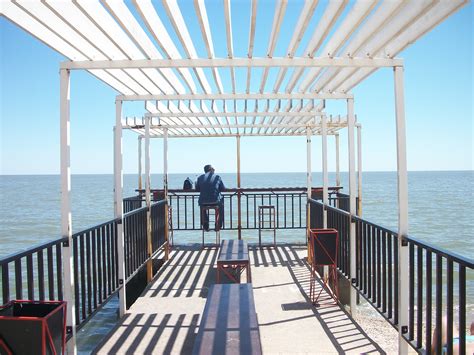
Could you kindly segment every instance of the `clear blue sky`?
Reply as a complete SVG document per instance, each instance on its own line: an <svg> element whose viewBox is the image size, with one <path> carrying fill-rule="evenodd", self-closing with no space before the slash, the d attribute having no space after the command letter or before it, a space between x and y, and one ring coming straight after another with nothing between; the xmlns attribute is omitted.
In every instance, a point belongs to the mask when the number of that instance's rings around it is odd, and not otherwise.
<svg viewBox="0 0 474 355"><path fill-rule="evenodd" d="M409 170L473 170L473 147L473 6L471 2L398 56L405 58L406 109ZM3 18L0 18L1 44L1 67L0 174L57 174L59 170L59 64L64 58ZM113 173L113 152L112 129L115 118L115 91L85 72L74 72L71 78L71 153L72 173ZM393 80L392 70L383 68L355 89L355 111L363 127L363 163L365 171L379 171L396 170ZM305 137L295 138L242 138L242 172L306 171L306 148ZM186 172L200 172L204 164L210 162L221 172L235 172L235 138L203 139L170 139L169 168L171 173ZM263 0L259 5L259 24L254 56L264 56L273 14L273 5ZM233 8L234 44L235 53L245 53L249 34L237 28L248 28L248 10ZM302 2L291 2L282 29L282 40L277 43L276 56L283 55ZM135 135L125 131L124 138L124 173L136 173L137 144ZM159 139L152 143L152 172L162 171L162 147ZM208 7L209 15L215 25L224 28L220 2ZM321 171L320 139L315 137L313 148L313 171ZM226 57L223 32L213 32L217 56ZM124 108L125 115L142 115L144 105L127 103ZM341 168L347 168L347 137L344 133L341 138ZM328 113L346 114L345 104L328 102ZM334 140L329 138L329 169L334 170ZM197 22L189 24L191 32L198 31ZM309 38L307 34L300 49L304 49ZM198 53L204 57L204 47L197 47ZM252 83L253 91L257 91L258 85L256 80ZM229 84L229 78L223 74L224 85ZM272 86L275 73L271 73L269 80ZM182 12L194 11L192 6Z"/></svg>

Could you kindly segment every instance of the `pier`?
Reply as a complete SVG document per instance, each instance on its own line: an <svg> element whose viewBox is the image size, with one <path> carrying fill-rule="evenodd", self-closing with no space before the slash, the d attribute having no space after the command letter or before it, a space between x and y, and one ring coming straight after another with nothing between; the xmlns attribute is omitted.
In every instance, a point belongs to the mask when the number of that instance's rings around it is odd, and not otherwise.
<svg viewBox="0 0 474 355"><path fill-rule="evenodd" d="M219 245L202 245L198 192L170 189L168 185L168 140L219 138L235 141L236 188L224 191L223 233L230 239L247 241L251 282L246 282L249 316L240 323L227 324L235 333L250 328L259 334L255 353L296 352L359 353L387 351L358 324L355 315L360 300L368 303L394 330L399 354L443 352L440 328L446 327L446 353L452 354L455 329L459 332L459 353L466 354L468 318L466 284L473 274L474 259L456 254L417 239L409 234L404 72L404 60L396 56L468 2L462 0L440 1L305 1L287 40L288 48L282 57L275 53L289 1L276 1L263 57L254 56L257 15L257 0L247 2L248 40L245 51L234 49L232 11L240 2L223 0L223 28L214 28L204 1L195 0L185 13L175 1L163 1L159 12L152 2L89 1L59 2L49 0L41 2L4 1L1 8L2 15L65 57L59 67L60 109L61 238L0 259L2 304L14 299L67 301L67 351L74 355L79 331L113 298L118 300L118 324L96 348L97 353L144 353L193 352L202 324L208 308L223 312L221 303L207 307L209 293L217 284L216 271ZM81 231L72 231L71 194L71 72L85 70L115 90L115 117L110 120L114 135L114 219ZM393 71L396 152L397 158L397 198L392 207L398 211L398 226L396 231L364 219L362 184L362 120L357 117L353 89L378 69ZM253 137L278 137L298 137L306 146L306 186L245 188L241 183L241 145ZM311 302L309 295L312 259L311 230L332 228L338 231L336 270L339 284L323 288L324 268L315 273L317 293L322 290L321 302ZM123 132L136 133L138 178L135 196L123 196ZM276 245L256 245L261 206L273 206ZM340 137L347 138L348 187L342 189L340 175ZM224 33L225 57L216 57L212 33ZM145 105L139 116L126 116L124 107L136 101ZM328 150L334 148L336 180L329 182ZM163 169L163 181L151 182L151 165L157 161ZM163 155L151 162L151 139L161 141ZM196 243L187 245L179 240L183 231L196 234ZM316 170L322 171L322 186L313 186L312 173ZM328 102L337 101L340 114L327 113ZM295 233L291 243L278 235L282 231ZM313 16L319 16L312 32L305 36ZM320 154L321 167L311 166L315 153ZM206 233L206 243L215 241L213 231ZM331 296L336 286L340 294L336 303ZM224 347L222 335L213 345ZM307 47L298 50L304 36Z"/></svg>

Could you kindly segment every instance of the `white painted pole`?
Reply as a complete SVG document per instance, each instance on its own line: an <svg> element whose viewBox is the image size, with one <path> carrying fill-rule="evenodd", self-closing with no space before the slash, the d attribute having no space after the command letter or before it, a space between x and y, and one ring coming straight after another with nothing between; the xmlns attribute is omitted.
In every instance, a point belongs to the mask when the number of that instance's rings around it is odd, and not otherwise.
<svg viewBox="0 0 474 355"><path fill-rule="evenodd" d="M357 160L358 180L357 178L358 186L358 193L357 195L358 199L357 208L357 214L362 217L362 156L361 129L361 125L357 123L357 148L358 156Z"/></svg>
<svg viewBox="0 0 474 355"><path fill-rule="evenodd" d="M163 178L164 194L165 194L164 198L167 200L168 194L168 129L164 127L163 132Z"/></svg>
<svg viewBox="0 0 474 355"><path fill-rule="evenodd" d="M324 114L321 118L322 130L321 128L322 142L322 160L323 182L323 203L325 206L329 205L328 186L328 179L327 156L327 118ZM323 228L327 228L327 211L324 207L323 216Z"/></svg>
<svg viewBox="0 0 474 355"><path fill-rule="evenodd" d="M354 105L354 99L347 99L348 123L348 139L349 161L349 184L350 206L350 212L351 216L356 216L356 187L355 164L354 125L355 127ZM351 284L356 280L356 233L355 222L351 221L350 228L350 266ZM355 314L356 306L356 290L351 286L350 297L350 309L352 314Z"/></svg>
<svg viewBox="0 0 474 355"><path fill-rule="evenodd" d="M138 139L138 189L141 190L142 188L142 137L139 136Z"/></svg>
<svg viewBox="0 0 474 355"><path fill-rule="evenodd" d="M240 240L242 236L241 235L241 228L242 230L241 221L241 194L240 190L241 186L241 180L240 159L240 136L239 134L236 138L237 142L237 147L236 145L237 151L237 178L238 198L238 239Z"/></svg>
<svg viewBox="0 0 474 355"><path fill-rule="evenodd" d="M76 329L75 308L74 291L73 264L72 245L73 247L72 232L71 201L71 182L70 159L70 74L69 70L60 69L60 161L61 183L61 234L63 238L67 238L68 242L63 242L62 247L63 287L63 295L64 299L67 303L67 319L66 321L67 331L71 336L67 344L67 350L69 354L76 354Z"/></svg>
<svg viewBox="0 0 474 355"><path fill-rule="evenodd" d="M397 144L397 165L398 197L398 235L399 261L398 265L399 285L398 289L399 309L399 354L408 354L408 343L404 340L403 336L408 330L408 310L409 288L409 268L408 261L409 253L408 246L404 245L403 239L408 236L408 184L407 173L406 140L405 116L404 105L404 88L403 67L394 67L395 101Z"/></svg>
<svg viewBox="0 0 474 355"><path fill-rule="evenodd" d="M339 149L339 133L337 133L333 136L335 137L336 153L336 186L341 186L340 173L340 168Z"/></svg>
<svg viewBox="0 0 474 355"><path fill-rule="evenodd" d="M168 129L164 127L163 132L163 176L164 194L164 198L166 202L165 209L165 240L166 244L165 251L165 260L169 259L170 246L169 243L169 222L168 217L169 219L168 210Z"/></svg>
<svg viewBox="0 0 474 355"><path fill-rule="evenodd" d="M307 145L307 199L308 197L307 206L307 240L308 260L310 260L310 255L311 255L309 239L311 226L311 219L310 206L309 199L311 198L312 182L311 158L311 130L308 126L306 129Z"/></svg>
<svg viewBox="0 0 474 355"><path fill-rule="evenodd" d="M145 193L147 212L147 254L148 258L147 265L147 282L151 282L152 278L152 262L151 258L152 254L151 224L151 190L150 183L151 185L150 176L150 118L145 116Z"/></svg>
<svg viewBox="0 0 474 355"><path fill-rule="evenodd" d="M308 127L306 130L307 140L307 193L308 199L311 198L312 177L311 164L311 131Z"/></svg>
<svg viewBox="0 0 474 355"><path fill-rule="evenodd" d="M115 218L119 220L117 227L117 259L118 263L119 293L119 313L121 318L126 312L126 291L124 245L123 212L123 171L122 167L123 163L122 146L122 127L121 123L122 107L122 101L118 100L116 102L116 124L114 128L114 200Z"/></svg>

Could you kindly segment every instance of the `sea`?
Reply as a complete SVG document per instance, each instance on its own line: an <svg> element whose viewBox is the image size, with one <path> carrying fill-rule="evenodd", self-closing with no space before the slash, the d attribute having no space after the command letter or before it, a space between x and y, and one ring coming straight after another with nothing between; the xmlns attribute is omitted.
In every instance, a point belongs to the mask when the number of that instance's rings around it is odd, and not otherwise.
<svg viewBox="0 0 474 355"><path fill-rule="evenodd" d="M442 171L416 172L408 172L409 218L409 235L435 246L472 259L474 254L474 171ZM0 180L0 259L8 255L60 237L60 175L1 175ZM113 174L108 175L71 175L72 220L73 233L82 230L113 218ZM396 231L398 214L397 205L397 172L363 172L362 177L362 217L367 220ZM241 173L241 187L246 188L289 187L306 187L306 173ZM139 177L135 174L125 174L123 178L123 196L128 197L135 195ZM188 177L195 181L198 172L184 174L168 174L169 188L181 188L184 180ZM468 314L474 314L474 272L468 272L467 276ZM174 236L175 243L199 242L200 234L176 232ZM237 186L236 174L222 172L221 176L226 186L230 188ZM285 242L304 242L304 233L284 233ZM163 188L163 179L160 174L152 174L151 179L151 188ZM113 308L103 310L107 314L102 324L99 320L96 331L107 327L107 317L114 318L115 310ZM342 191L348 194L348 174L343 172L341 176ZM322 174L314 172L313 177L313 186L322 186ZM335 173L329 173L329 186L335 186ZM84 346L80 353L89 353L90 344Z"/></svg>

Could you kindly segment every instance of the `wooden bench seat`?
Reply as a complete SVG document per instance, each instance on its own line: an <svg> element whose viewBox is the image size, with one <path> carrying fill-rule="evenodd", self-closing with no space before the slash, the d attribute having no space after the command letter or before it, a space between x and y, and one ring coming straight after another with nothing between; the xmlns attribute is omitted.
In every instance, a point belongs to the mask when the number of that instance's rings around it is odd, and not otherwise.
<svg viewBox="0 0 474 355"><path fill-rule="evenodd" d="M210 287L205 307L200 324L199 329L194 345L193 354L200 354L204 355L213 354L226 354L230 355L235 354L262 354L259 329L255 307L252 284L215 284Z"/></svg>
<svg viewBox="0 0 474 355"><path fill-rule="evenodd" d="M247 283L251 283L251 273L247 242L240 240L223 240L220 246L220 250L217 262L217 283L220 283L222 271L232 282L240 283L240 273L246 269Z"/></svg>

